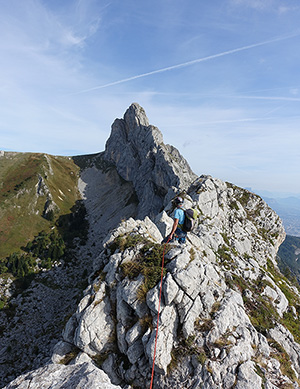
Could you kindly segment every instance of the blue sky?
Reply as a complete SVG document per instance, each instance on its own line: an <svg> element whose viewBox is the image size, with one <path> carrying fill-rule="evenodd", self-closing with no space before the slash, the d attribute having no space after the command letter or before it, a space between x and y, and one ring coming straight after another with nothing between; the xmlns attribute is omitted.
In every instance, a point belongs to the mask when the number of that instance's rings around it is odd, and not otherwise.
<svg viewBox="0 0 300 389"><path fill-rule="evenodd" d="M179 0L25 0L0 0L0 54L0 149L7 150L43 152L60 155L71 155L103 152L113 119L122 117L131 102L138 102L145 110L150 122L162 131L165 142L177 147L197 174L208 174L241 186L272 191L300 193L300 26L300 0Z"/></svg>

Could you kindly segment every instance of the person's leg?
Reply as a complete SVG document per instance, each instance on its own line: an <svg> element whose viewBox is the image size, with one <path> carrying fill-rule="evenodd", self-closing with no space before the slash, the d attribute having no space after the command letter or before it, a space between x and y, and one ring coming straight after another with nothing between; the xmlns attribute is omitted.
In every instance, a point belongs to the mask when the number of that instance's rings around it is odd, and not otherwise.
<svg viewBox="0 0 300 389"><path fill-rule="evenodd" d="M181 229L177 228L176 230L176 234L178 238L178 241L181 245L182 244L186 242L186 234L187 236L186 232L182 231Z"/></svg>

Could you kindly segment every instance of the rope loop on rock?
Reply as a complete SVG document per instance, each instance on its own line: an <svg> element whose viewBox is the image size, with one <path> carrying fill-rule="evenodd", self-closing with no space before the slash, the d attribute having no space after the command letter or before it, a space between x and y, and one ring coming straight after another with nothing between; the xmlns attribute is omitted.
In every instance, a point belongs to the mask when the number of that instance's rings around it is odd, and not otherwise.
<svg viewBox="0 0 300 389"><path fill-rule="evenodd" d="M160 285L159 300L157 317L157 321L156 332L155 343L153 359L152 370L151 378L150 389L152 389L153 382L154 376L154 372L155 360L157 343L158 333L159 322L160 306L161 302L162 286L163 277L164 261L165 252L166 246L169 242L170 240L170 236L169 236L167 241L164 245L163 253L162 258L161 278Z"/></svg>

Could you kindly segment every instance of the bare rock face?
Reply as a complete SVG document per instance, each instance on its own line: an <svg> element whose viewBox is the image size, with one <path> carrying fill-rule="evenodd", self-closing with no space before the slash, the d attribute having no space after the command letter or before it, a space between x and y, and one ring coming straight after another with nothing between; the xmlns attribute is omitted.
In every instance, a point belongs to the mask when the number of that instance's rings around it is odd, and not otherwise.
<svg viewBox="0 0 300 389"><path fill-rule="evenodd" d="M70 389L79 389L83 388L90 389L94 389L98 388L105 389L116 389L121 387L111 384L111 383L107 375L90 362L85 362L85 363L67 366L58 364L51 364L41 368L33 372L30 372L19 377L3 388L6 389L11 389L50 388L57 389L61 388Z"/></svg>
<svg viewBox="0 0 300 389"><path fill-rule="evenodd" d="M81 185L91 223L90 240L99 250L93 252L93 270L89 277L89 283L77 308L66 324L60 341L55 347L50 365L14 380L6 389L40 387L27 385L30 379L52 384L57 378L59 388L113 388L115 384L127 389L149 387L153 361L154 365L154 388L250 389L255 388L298 388L300 373L300 333L296 324L299 320L300 292L278 270L276 256L278 248L285 238L285 232L279 217L260 197L250 192L210 176L196 177L177 150L164 144L159 130L150 125L143 109L137 104L132 104L122 119L115 120L104 154L98 155L97 163L103 167L97 170L96 163L83 171ZM186 244L161 245L162 239L170 232L173 222L173 199L179 191L184 199L184 209L192 207L197 210L198 216L194 230L188 234ZM161 266L163 252L165 260L162 285L160 290ZM160 315L156 334L158 310Z"/></svg>
<svg viewBox="0 0 300 389"><path fill-rule="evenodd" d="M104 155L104 159L115 164L118 172L124 180L132 182L136 191L139 201L139 211L137 217L142 219L147 215L152 217L157 214L165 203L165 196L169 200L174 194L174 189L180 190L190 185L196 176L191 170L187 162L174 147L164 144L162 134L159 129L149 124L148 119L143 108L136 103L133 103L126 112L123 119L118 119L113 123L110 137L107 141Z"/></svg>
<svg viewBox="0 0 300 389"><path fill-rule="evenodd" d="M275 282L278 272L275 259L277 249L284 237L284 231L280 219L259 197L247 191L209 176L203 176L196 179L184 195L184 208L195 207L199 213L197 224L184 246L170 245L165 255L166 272L162 284L158 337L155 345L160 289L159 277L162 252L161 233L170 231L172 223L172 206L170 202L153 222L147 217L143 220L127 219L107 235L103 242L104 249L94 261L94 273L90 278L91 285L86 291L76 313L71 317L64 333L64 341L76 346L94 358L96 354L105 358L102 367L114 384L123 386L130 383L139 388L149 387L154 354L156 348L154 388L169 388L174 387L215 389L237 387L241 389L259 387L264 383L269 387L276 388L278 381L290 386L300 373L299 347L289 330L282 325L276 325L276 321L284 320L285 315L291 308L291 297L287 300L283 291L294 293L294 302L299 301L299 293L284 280L278 287ZM281 361L281 351L292 366L287 374ZM88 327L87 322L96 323L97 330ZM106 318L114 318L115 327Z"/></svg>
<svg viewBox="0 0 300 389"><path fill-rule="evenodd" d="M46 197L46 199L43 212L43 217L48 218L51 213L55 214L59 212L59 208L55 202L54 203L52 195L42 176L38 175L38 182L36 186L36 196L39 197Z"/></svg>

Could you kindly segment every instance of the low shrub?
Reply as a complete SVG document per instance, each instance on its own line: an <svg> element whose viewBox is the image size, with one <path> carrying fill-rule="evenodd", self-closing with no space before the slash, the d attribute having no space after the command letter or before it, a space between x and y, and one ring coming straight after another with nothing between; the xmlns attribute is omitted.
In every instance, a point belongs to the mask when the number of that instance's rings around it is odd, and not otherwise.
<svg viewBox="0 0 300 389"><path fill-rule="evenodd" d="M121 268L124 276L132 280L136 278L141 274L144 276L144 282L140 287L138 291L138 297L141 301L145 299L147 292L157 284L161 278L161 271L163 252L167 253L171 247L168 245L162 245L153 243L138 235L130 235L126 236L121 236L115 239L110 248L114 250L116 248L124 250L127 248L133 247L139 243L143 243L144 245L134 259L128 262L121 264ZM163 277L166 273L165 267L163 270Z"/></svg>

